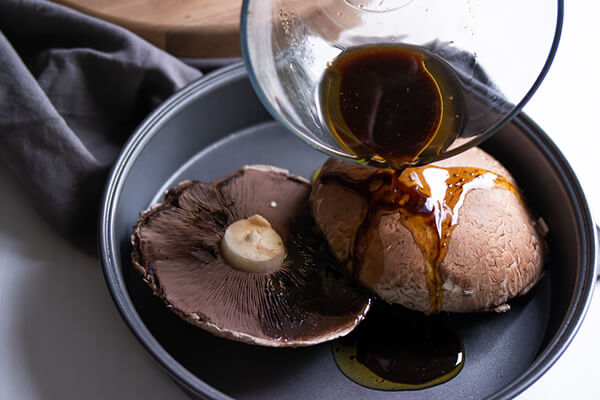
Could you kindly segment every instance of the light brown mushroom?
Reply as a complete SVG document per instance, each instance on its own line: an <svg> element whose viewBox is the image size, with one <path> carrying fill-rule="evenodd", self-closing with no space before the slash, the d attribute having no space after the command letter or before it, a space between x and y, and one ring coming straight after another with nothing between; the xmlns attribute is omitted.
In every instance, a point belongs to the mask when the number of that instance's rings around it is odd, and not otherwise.
<svg viewBox="0 0 600 400"><path fill-rule="evenodd" d="M447 245L447 250L439 265L441 308L435 311L466 312L490 310L505 311L509 309L508 300L528 292L542 276L545 243L537 229L535 220L516 190L507 190L501 186L483 189L474 189L466 192ZM432 287L426 280L426 257L417 242L415 231L410 230L405 218L398 212L384 213L372 231L373 239L367 241L358 266L354 257L357 233L368 212L369 207L365 195L338 180L326 180L326 176L343 176L355 182L369 182L372 187L376 182L374 169L336 160L330 159L324 165L313 186L311 197L311 208L318 227L323 234L336 258L364 285L373 290L383 300L427 313L432 311L431 293ZM516 183L508 171L495 159L480 149L474 148L457 156L432 164L438 167L475 167L502 176L516 188ZM417 170L410 168L403 172L403 177Z"/></svg>
<svg viewBox="0 0 600 400"><path fill-rule="evenodd" d="M187 180L167 192L163 203L143 212L132 236L133 251L132 256L133 263L157 296L161 297L170 309L187 321L219 336L248 343L269 346L305 346L315 344L347 334L362 320L370 305L370 299L362 289L329 267L336 261L318 248L321 242L314 230L308 209L308 199L311 187L307 180L290 174L285 170L267 166L249 166L211 184ZM225 253L238 251L237 244L224 245L223 238L228 228L240 221L258 231L269 230L274 242L282 239L285 250L283 257L280 248L275 249L274 258L265 262L259 257L252 261L262 265L263 270L255 270L254 263L246 270L243 251L233 267L228 261L232 258ZM256 232L252 231L245 239L252 241Z"/></svg>

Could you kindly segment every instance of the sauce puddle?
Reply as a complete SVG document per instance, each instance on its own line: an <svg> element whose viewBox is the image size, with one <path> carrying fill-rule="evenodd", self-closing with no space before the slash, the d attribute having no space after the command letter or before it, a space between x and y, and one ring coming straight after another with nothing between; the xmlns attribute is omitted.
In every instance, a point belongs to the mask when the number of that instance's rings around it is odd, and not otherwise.
<svg viewBox="0 0 600 400"><path fill-rule="evenodd" d="M421 313L382 303L376 303L370 312L368 317L349 335L332 343L333 356L338 367L348 378L361 385L369 388L389 391L421 389L441 384L455 377L462 369L465 357L463 344L454 332L445 325L442 316L427 316Z"/></svg>

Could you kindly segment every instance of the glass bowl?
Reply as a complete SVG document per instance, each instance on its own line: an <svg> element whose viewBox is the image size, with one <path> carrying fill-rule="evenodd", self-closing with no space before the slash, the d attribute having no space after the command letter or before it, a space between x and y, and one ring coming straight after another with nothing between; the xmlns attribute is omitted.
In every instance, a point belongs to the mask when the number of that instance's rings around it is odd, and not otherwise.
<svg viewBox="0 0 600 400"><path fill-rule="evenodd" d="M422 164L448 157L480 143L508 123L522 108L538 87L549 69L559 42L563 15L563 0L454 1L440 0L244 0L242 8L241 33L243 55L253 87L269 112L291 132L318 150L343 159L384 167L392 166L387 158L370 148L370 153L360 152L340 139L340 133L324 116L322 83L326 72L340 55L358 49L377 46L400 46L424 53L429 70L440 64L452 83L448 88L438 84L442 112L440 119L450 133L415 155L406 164Z"/></svg>

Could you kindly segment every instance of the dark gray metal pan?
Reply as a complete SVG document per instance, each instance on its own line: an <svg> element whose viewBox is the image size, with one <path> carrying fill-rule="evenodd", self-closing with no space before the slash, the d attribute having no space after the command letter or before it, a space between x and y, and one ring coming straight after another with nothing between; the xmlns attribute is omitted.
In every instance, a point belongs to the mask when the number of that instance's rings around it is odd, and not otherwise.
<svg viewBox="0 0 600 400"><path fill-rule="evenodd" d="M449 322L465 342L466 363L462 372L449 382L429 389L404 392L386 392L367 389L348 380L335 366L328 344L298 349L274 349L252 346L217 338L181 320L162 305L133 269L130 260L130 234L139 212L161 198L165 189L184 179L212 180L230 173L247 164L259 163L276 165L307 177L324 161L325 155L307 146L272 120L255 95L241 63L216 72L191 84L173 96L141 124L125 147L114 168L107 184L100 220L99 251L108 287L122 316L143 345L183 388L195 395L208 398L287 399L327 398L378 399L449 399L510 398L518 394L540 377L561 355L575 334L584 316L594 285L597 238L590 212L579 183L565 159L547 136L526 115L521 115L482 146L497 157L515 175L533 208L545 219L551 230L549 238L551 257L545 277L529 295L511 303L512 310L504 314L473 314L448 316Z"/></svg>

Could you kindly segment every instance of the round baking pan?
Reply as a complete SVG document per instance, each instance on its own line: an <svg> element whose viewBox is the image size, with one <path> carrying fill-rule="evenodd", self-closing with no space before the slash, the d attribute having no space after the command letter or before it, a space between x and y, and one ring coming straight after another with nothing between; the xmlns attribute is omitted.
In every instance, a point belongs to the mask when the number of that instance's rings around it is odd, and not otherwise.
<svg viewBox="0 0 600 400"><path fill-rule="evenodd" d="M159 200L166 189L185 179L210 181L228 174L247 164L270 164L288 169L293 173L308 177L327 157L303 143L271 118L254 93L241 63L217 71L189 85L170 98L140 125L124 148L111 173L105 191L99 226L99 252L108 287L122 316L142 344L182 387L193 395L204 398L291 399L321 398L386 399L397 398L399 393L372 390L358 385L346 378L336 367L328 344L296 349L263 348L217 338L179 319L154 296L130 263L130 236L139 212ZM449 315L448 322L464 341L466 362L460 374L446 383L427 389L403 392L401 398L412 399L512 398L532 384L558 359L573 338L585 314L595 280L596 232L583 192L571 168L554 144L529 118L522 114L481 146L502 162L513 174L524 190L528 202L550 227L548 241L551 255L544 277L535 289L523 298L511 302L512 311L502 314L493 313Z"/></svg>

